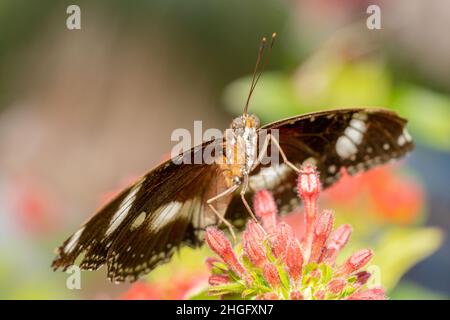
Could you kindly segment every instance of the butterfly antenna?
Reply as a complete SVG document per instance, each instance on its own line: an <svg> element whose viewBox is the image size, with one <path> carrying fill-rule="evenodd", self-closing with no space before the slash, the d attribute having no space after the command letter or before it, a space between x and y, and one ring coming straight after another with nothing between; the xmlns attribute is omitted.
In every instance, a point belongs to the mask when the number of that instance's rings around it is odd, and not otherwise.
<svg viewBox="0 0 450 320"><path fill-rule="evenodd" d="M257 59L254 70L251 84L247 100L244 109L244 115L247 114L248 106L252 95L258 81L261 75L264 71L267 64L269 60L271 50L274 44L276 36L276 32L272 34L271 42L266 55L265 58L264 62L261 68L259 68L264 52L265 46L267 41L265 37L263 37L260 43L260 47L259 47Z"/></svg>
<svg viewBox="0 0 450 320"><path fill-rule="evenodd" d="M246 103L244 109L244 115L247 114L248 107L249 103L253 90L258 71L259 65L261 61L267 39L264 36L261 40L259 48L256 62L254 70L251 84L249 92Z"/></svg>

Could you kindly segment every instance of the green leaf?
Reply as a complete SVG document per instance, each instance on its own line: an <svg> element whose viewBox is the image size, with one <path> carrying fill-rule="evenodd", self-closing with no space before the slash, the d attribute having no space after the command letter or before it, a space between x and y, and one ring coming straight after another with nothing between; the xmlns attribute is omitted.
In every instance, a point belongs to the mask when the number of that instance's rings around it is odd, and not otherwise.
<svg viewBox="0 0 450 320"><path fill-rule="evenodd" d="M392 105L396 107L401 113L405 117L409 120L409 128L414 138L432 147L448 151L450 150L450 96L441 94L425 88L409 85L404 85L395 91Z"/></svg>
<svg viewBox="0 0 450 320"><path fill-rule="evenodd" d="M292 86L291 78L284 74L275 72L269 72L264 74L253 94L249 109L250 113L255 113L264 121L269 121L283 117L291 116L298 113L298 102ZM223 99L228 110L235 114L241 114L248 94L251 80L250 76L234 80L230 85L225 88Z"/></svg>
<svg viewBox="0 0 450 320"><path fill-rule="evenodd" d="M241 295L243 297L241 298L245 298L247 297L255 294L255 290L251 288L244 290Z"/></svg>
<svg viewBox="0 0 450 320"><path fill-rule="evenodd" d="M417 228L411 227L393 227L384 234L374 249L375 254L373 264L379 266L381 273L381 283L387 291L391 290L408 270L417 263L430 255L440 247L443 239L443 235L440 229L428 227Z"/></svg>
<svg viewBox="0 0 450 320"><path fill-rule="evenodd" d="M234 282L234 283L225 284L221 285L209 286L208 291L211 294L217 295L221 295L239 293L243 291L245 287L244 285L238 282Z"/></svg>
<svg viewBox="0 0 450 320"><path fill-rule="evenodd" d="M289 277L287 273L283 267L277 267L280 278L282 284L284 288L289 289L290 287L290 282Z"/></svg>
<svg viewBox="0 0 450 320"><path fill-rule="evenodd" d="M218 298L217 296L213 296L208 294L208 289L204 289L199 291L198 291L187 296L186 298L189 300L217 300Z"/></svg>
<svg viewBox="0 0 450 320"><path fill-rule="evenodd" d="M430 290L412 282L401 281L394 291L390 295L391 300L448 300L450 297L431 291Z"/></svg>
<svg viewBox="0 0 450 320"><path fill-rule="evenodd" d="M331 280L332 276L332 268L328 265L324 263L323 263L319 265L319 268L321 272L321 282L322 284L326 284Z"/></svg>
<svg viewBox="0 0 450 320"><path fill-rule="evenodd" d="M307 264L305 268L304 269L304 273L305 275L308 274L313 271L317 269L318 267L317 263L313 262L312 262L308 264Z"/></svg>

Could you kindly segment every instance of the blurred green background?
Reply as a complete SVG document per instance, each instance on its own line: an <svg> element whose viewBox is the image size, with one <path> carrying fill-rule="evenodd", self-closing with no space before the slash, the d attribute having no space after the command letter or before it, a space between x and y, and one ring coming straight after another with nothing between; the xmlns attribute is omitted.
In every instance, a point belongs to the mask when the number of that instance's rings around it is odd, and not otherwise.
<svg viewBox="0 0 450 320"><path fill-rule="evenodd" d="M370 245L376 250L374 263L381 268L381 280L392 299L450 298L450 242L447 236L450 229L448 186L450 151L450 2L443 0L340 1L334 0L282 1L276 0L221 1L137 0L133 1L103 0L88 1L2 0L0 4L0 299L38 299L181 298L204 282L206 249L195 252L184 250L174 262L161 268L137 285L112 285L105 277L105 270L82 273L82 290L67 290L66 285L67 274L49 269L54 249L114 191L160 162L171 149L170 133L177 128L193 129L193 121L202 119L204 128L226 128L233 116L240 113L246 98L260 38L277 32L278 36L267 71L260 80L250 107L264 122L316 110L347 106L382 106L391 108L410 120L409 129L417 144L416 150L400 164L345 181L325 194L324 206L337 210L339 222L352 223L355 230L350 249ZM378 4L381 9L382 30L369 30L366 26L368 4ZM66 8L73 3L81 7L81 30L68 30Z"/></svg>

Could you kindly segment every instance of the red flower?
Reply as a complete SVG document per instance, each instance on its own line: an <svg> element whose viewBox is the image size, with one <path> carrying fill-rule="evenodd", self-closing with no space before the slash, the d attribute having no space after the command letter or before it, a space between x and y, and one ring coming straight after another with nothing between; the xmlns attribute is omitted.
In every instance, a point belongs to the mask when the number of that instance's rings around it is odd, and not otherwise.
<svg viewBox="0 0 450 320"><path fill-rule="evenodd" d="M249 222L242 236L242 243L233 248L223 233L216 228L207 228L206 240L211 249L220 257L227 267L218 268L210 267L211 272L209 292L211 295L230 296L236 295L245 298L270 299L333 299L384 298L384 292L381 288L368 290L365 285L370 275L367 271L361 270L369 261L374 253L368 249L360 250L354 254L341 265L335 265L336 257L347 243L351 233L351 227L347 225L341 226L332 232L334 216L332 211L326 210L317 215L317 198L321 188L314 166L305 166L301 171L299 176L298 191L305 204L304 227L301 235L302 245L287 222L278 222L275 216L277 212L272 196L266 190L260 191L255 195L255 206L258 218L270 221L264 233L254 221ZM213 266L219 263L212 262Z"/></svg>
<svg viewBox="0 0 450 320"><path fill-rule="evenodd" d="M360 210L360 199L365 198L364 211L369 213L380 220L386 222L404 224L413 222L419 214L423 206L425 196L423 190L419 184L411 178L395 174L392 165L386 165L351 177L345 170L341 170L341 179L334 185L325 192L325 196L329 203L346 208L348 212L356 212Z"/></svg>
<svg viewBox="0 0 450 320"><path fill-rule="evenodd" d="M132 285L130 289L119 297L120 300L158 300L162 299L160 292L156 286L141 282L137 282Z"/></svg>

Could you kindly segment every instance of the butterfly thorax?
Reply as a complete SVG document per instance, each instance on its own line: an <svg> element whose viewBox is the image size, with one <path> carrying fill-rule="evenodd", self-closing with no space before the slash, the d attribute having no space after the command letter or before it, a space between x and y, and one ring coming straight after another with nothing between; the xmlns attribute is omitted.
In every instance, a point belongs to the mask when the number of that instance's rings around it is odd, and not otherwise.
<svg viewBox="0 0 450 320"><path fill-rule="evenodd" d="M257 159L257 155L258 135L257 130L259 126L259 119L254 115L245 114L234 119L231 124L229 129L226 130L225 135L225 160L223 165L224 173L226 176L228 184L235 184L240 182L240 178L250 173Z"/></svg>

